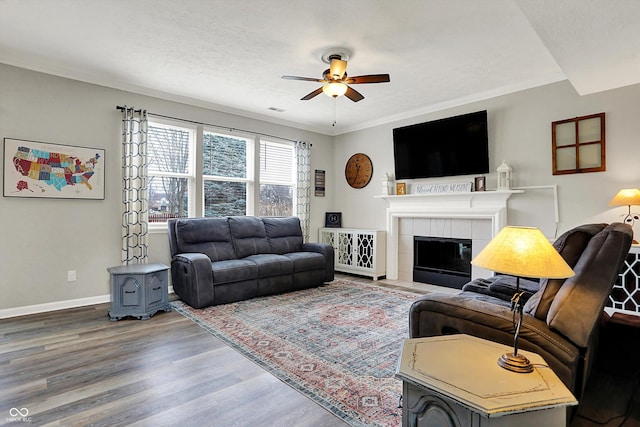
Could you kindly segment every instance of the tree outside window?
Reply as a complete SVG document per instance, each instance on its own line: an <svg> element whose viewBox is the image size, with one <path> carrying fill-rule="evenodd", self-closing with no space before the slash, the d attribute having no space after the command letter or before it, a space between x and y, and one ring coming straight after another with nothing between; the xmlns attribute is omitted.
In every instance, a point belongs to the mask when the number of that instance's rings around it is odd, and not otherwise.
<svg viewBox="0 0 640 427"><path fill-rule="evenodd" d="M168 219L185 217L189 216L189 195L190 181L193 177L190 173L190 162L193 136L190 130L180 128L150 124L148 130L148 156L149 162L148 169L149 179L148 183L149 193L149 222L164 222Z"/></svg>

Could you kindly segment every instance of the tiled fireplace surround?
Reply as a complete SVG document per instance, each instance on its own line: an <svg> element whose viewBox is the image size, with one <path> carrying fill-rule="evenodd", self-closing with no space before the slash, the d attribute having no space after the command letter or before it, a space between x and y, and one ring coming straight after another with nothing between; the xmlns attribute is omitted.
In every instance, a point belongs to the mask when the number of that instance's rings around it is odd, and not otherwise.
<svg viewBox="0 0 640 427"><path fill-rule="evenodd" d="M387 201L389 206L386 211L387 227L387 278L394 280L411 281L413 272L413 236L463 238L472 240L472 257L476 256L500 229L507 225L507 200L511 195L523 191L495 191L455 193L415 194L396 196L379 196ZM492 273L472 265L472 279L488 276Z"/></svg>

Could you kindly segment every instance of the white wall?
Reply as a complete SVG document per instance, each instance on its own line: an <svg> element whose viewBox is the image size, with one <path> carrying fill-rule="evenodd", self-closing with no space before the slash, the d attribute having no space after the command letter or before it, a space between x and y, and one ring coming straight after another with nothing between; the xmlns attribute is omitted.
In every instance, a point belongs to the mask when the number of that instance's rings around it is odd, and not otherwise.
<svg viewBox="0 0 640 427"><path fill-rule="evenodd" d="M5 137L105 149L106 181L105 200L72 200L0 197L0 214L3 224L0 230L0 270L2 274L0 285L0 317L65 306L70 300L80 304L109 295L108 267L120 265L121 231L121 178L120 113L115 105L127 105L145 108L150 112L279 136L285 138L312 141L312 169L326 169L328 179L326 197L312 197L312 237L317 237L317 228L324 225L324 212L330 210L333 204L333 166L332 139L324 135L159 99L70 80L0 64L0 136ZM150 261L169 264L169 256L166 232L150 236ZM76 282L67 282L67 270L77 270Z"/></svg>
<svg viewBox="0 0 640 427"><path fill-rule="evenodd" d="M333 209L343 212L343 226L381 229L385 229L385 201L373 197L381 193L381 180L384 172L394 172L392 133L393 128L480 110L488 110L491 173L487 175L487 189L496 188L496 168L505 159L514 169L514 187L558 185L560 220L558 234L576 225L587 222L612 222L620 219L626 208L611 208L607 204L620 188L640 188L640 85L579 97L568 82L562 82L432 113L335 137L334 159L336 174L335 181L336 203ZM606 156L607 168L606 172L553 176L551 154L551 122L601 112L606 112ZM539 226L550 238L556 234L551 190L533 190L511 198L509 224ZM360 190L350 189L343 176L343 169L348 158L357 151L370 155L374 165L374 173L371 184ZM473 176L412 181L419 183L459 182L472 181ZM640 232L640 224L636 224L636 233Z"/></svg>

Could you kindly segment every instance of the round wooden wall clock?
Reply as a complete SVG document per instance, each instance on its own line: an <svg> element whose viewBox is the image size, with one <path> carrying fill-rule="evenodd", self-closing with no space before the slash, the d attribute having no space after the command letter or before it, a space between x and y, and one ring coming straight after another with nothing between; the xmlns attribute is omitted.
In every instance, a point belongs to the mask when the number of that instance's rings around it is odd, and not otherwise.
<svg viewBox="0 0 640 427"><path fill-rule="evenodd" d="M354 188L363 188L370 182L373 172L373 166L370 158L366 154L360 153L356 153L350 157L346 164L345 171L345 177L348 184Z"/></svg>

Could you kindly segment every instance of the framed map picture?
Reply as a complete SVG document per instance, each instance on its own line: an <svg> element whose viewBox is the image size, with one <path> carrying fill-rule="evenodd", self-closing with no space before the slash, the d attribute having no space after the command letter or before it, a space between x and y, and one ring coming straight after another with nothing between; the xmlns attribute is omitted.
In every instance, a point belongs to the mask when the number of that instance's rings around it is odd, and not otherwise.
<svg viewBox="0 0 640 427"><path fill-rule="evenodd" d="M98 199L103 200L105 196L105 185L104 166L105 154L104 149L88 148L15 139L4 138L4 197L32 197L79 199Z"/></svg>

